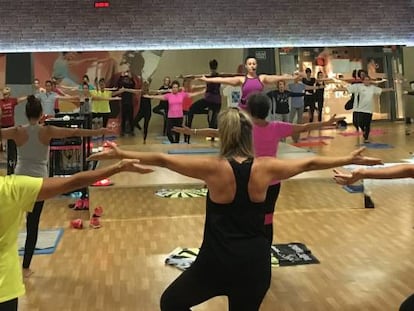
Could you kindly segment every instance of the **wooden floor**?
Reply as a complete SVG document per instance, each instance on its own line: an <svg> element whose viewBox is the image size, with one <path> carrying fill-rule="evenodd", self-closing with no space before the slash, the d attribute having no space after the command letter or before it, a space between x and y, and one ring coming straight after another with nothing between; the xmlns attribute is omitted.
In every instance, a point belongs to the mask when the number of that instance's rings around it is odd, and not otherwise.
<svg viewBox="0 0 414 311"><path fill-rule="evenodd" d="M91 189L91 206L103 205L102 229L69 229L69 220L76 218L89 219L88 211L72 211L66 206L74 199L61 198L50 200L46 203L41 221L41 228L65 227L65 232L54 255L35 256L31 265L35 273L26 282L27 294L20 299L20 311L85 310L159 310L159 299L164 289L181 271L164 265L165 255L178 246L198 247L202 239L204 216L204 199L167 199L156 197L154 191L164 186L171 187L182 183L182 187L199 186L199 180L185 180L162 169L157 175L133 176L121 174L113 178L115 185L109 188ZM414 194L412 181L376 181L368 184L376 209L364 209L362 194L349 194L333 182L330 171L284 181L275 214L275 242L301 242L306 244L320 261L318 265L273 268L271 287L262 304L262 311L299 311L352 310L377 311L396 310L405 297L414 292ZM390 149L367 150L367 154L381 157L387 162L398 162L414 150L414 136L405 136L403 124L374 123L372 127L387 130L383 136L372 136L372 141L392 144L396 148ZM357 138L338 135L335 129L320 133L336 137L325 146L311 149L320 155L342 155L355 148ZM145 150L164 150L172 147L159 144L155 137L144 146L139 138L125 138L120 142L125 148ZM194 310L227 310L226 298L219 297L194 308ZM199 141L190 147L211 146Z"/></svg>

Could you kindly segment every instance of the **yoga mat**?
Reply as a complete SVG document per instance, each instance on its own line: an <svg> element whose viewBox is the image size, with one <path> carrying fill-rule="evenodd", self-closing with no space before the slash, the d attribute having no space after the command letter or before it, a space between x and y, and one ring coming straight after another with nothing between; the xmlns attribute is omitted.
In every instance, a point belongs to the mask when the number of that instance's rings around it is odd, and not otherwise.
<svg viewBox="0 0 414 311"><path fill-rule="evenodd" d="M363 193L364 191L364 185L362 184L358 185L347 185L343 186L343 189L350 193Z"/></svg>
<svg viewBox="0 0 414 311"><path fill-rule="evenodd" d="M64 232L63 228L58 228L56 229L40 230L38 234L38 238L34 253L35 255L40 254L53 254ZM26 237L26 232L20 232L18 236L18 246L19 256L23 256Z"/></svg>
<svg viewBox="0 0 414 311"><path fill-rule="evenodd" d="M219 149L215 148L200 148L196 149L174 149L168 150L168 154L215 154L219 152Z"/></svg>
<svg viewBox="0 0 414 311"><path fill-rule="evenodd" d="M304 243L291 242L293 243L279 244L275 244L271 246L270 251L272 267L279 267L299 265L310 264L316 264L320 263L319 261L306 246ZM173 266L183 271L189 268L195 260L199 252L199 248L185 248L177 247L169 254L167 256L165 260L165 264Z"/></svg>
<svg viewBox="0 0 414 311"><path fill-rule="evenodd" d="M323 141L301 141L303 142L294 143L291 145L298 147L311 147L322 146L327 145L327 143Z"/></svg>
<svg viewBox="0 0 414 311"><path fill-rule="evenodd" d="M338 133L341 135L346 137L349 136L361 136L363 135L362 131L347 131L349 132L344 132ZM370 131L370 136L380 136L384 134L385 132L384 130L380 129L374 129Z"/></svg>
<svg viewBox="0 0 414 311"><path fill-rule="evenodd" d="M393 146L385 143L364 143L359 145L360 146L364 146L369 149L389 149L394 148Z"/></svg>

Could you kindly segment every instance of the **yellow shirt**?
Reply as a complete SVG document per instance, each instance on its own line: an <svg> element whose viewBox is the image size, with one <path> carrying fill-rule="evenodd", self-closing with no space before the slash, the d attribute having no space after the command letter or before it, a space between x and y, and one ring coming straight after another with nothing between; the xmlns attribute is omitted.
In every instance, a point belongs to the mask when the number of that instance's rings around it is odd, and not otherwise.
<svg viewBox="0 0 414 311"><path fill-rule="evenodd" d="M22 277L22 269L19 262L17 239L21 221L24 212L31 211L37 198L43 182L43 178L36 178L24 176L10 175L8 176L0 176L0 302L4 302L18 297L24 294L25 290Z"/></svg>
<svg viewBox="0 0 414 311"><path fill-rule="evenodd" d="M95 113L109 113L111 112L110 107L109 100L94 100L93 98L92 103L92 112ZM90 92L92 96L102 97L107 98L111 98L112 96L112 92L106 90L102 92L103 91L97 90L91 90Z"/></svg>

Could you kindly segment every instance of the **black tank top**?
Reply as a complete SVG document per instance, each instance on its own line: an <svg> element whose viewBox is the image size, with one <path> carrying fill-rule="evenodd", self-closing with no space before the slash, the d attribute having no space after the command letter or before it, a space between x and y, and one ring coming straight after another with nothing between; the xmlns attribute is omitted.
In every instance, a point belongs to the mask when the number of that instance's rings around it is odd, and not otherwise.
<svg viewBox="0 0 414 311"><path fill-rule="evenodd" d="M269 245L264 232L265 202L255 203L250 200L248 192L248 184L250 176L253 159L248 159L241 163L234 160L228 160L231 166L236 180L236 191L235 196L232 202L227 204L221 204L213 202L208 193L206 203L206 218L204 232L204 237L199 256L200 257L206 256L223 265L239 263L244 263L248 261L266 258L269 254Z"/></svg>

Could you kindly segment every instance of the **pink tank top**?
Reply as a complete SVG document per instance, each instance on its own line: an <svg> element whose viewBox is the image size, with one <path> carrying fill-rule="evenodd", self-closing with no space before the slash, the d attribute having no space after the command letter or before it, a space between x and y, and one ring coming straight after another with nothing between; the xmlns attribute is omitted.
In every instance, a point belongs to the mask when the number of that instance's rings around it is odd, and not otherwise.
<svg viewBox="0 0 414 311"><path fill-rule="evenodd" d="M247 102L248 96L252 93L256 92L260 92L264 89L264 85L263 84L260 80L259 76L258 76L254 78L248 78L246 75L245 80L244 84L243 82L242 89L241 102L239 103L239 107L243 109L247 109Z"/></svg>

